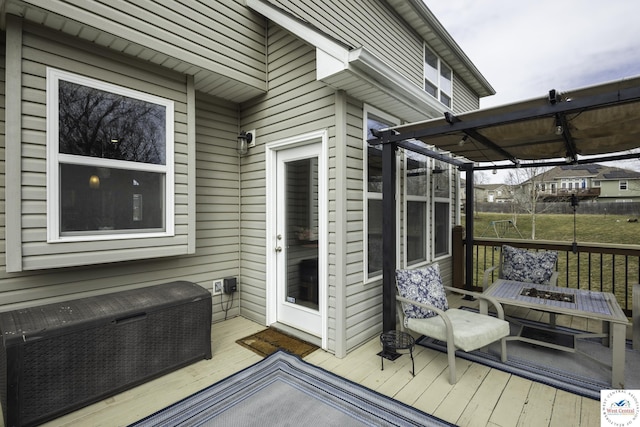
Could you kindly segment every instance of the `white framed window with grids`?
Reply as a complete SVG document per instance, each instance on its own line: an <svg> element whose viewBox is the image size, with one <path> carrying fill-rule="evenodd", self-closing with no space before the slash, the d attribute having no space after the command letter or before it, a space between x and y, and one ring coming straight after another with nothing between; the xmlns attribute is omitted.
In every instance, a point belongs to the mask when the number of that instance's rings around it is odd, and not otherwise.
<svg viewBox="0 0 640 427"><path fill-rule="evenodd" d="M439 160L435 160L433 171L431 175L432 199L432 210L433 214L432 225L433 246L432 244L433 259L437 259L451 254L451 223L452 215L451 211L452 207L451 193L452 189L452 173L450 164Z"/></svg>
<svg viewBox="0 0 640 427"><path fill-rule="evenodd" d="M453 70L448 66L424 43L424 90L432 96L440 101L444 105L451 109L453 104Z"/></svg>
<svg viewBox="0 0 640 427"><path fill-rule="evenodd" d="M424 155L407 150L405 150L404 161L404 224L405 248L404 252L405 266L416 266L428 262L431 257L429 240L430 242L429 215L430 207L429 203L430 197L430 171L431 159Z"/></svg>
<svg viewBox="0 0 640 427"><path fill-rule="evenodd" d="M47 237L49 242L64 241L85 241L170 236L174 235L174 106L171 100L57 69L47 68Z"/></svg>

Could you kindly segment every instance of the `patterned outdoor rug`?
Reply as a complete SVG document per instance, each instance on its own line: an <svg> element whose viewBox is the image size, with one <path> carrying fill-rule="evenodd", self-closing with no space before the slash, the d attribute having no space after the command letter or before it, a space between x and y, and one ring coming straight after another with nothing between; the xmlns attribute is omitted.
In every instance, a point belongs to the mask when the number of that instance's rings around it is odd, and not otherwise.
<svg viewBox="0 0 640 427"><path fill-rule="evenodd" d="M268 328L259 332L244 338L237 340L236 342L246 348L247 348L264 357L268 356L279 350L282 350L298 356L303 357L318 349L318 347L272 328Z"/></svg>
<svg viewBox="0 0 640 427"><path fill-rule="evenodd" d="M317 425L352 426L452 426L449 423L410 407L308 363L297 357L282 351L278 351L254 365L223 380L132 425L135 426L246 426L250 425L273 426L290 425L294 426Z"/></svg>
<svg viewBox="0 0 640 427"><path fill-rule="evenodd" d="M513 374L524 378L542 383L582 396L599 400L601 389L611 389L611 350L595 339L582 339L576 341L576 348L592 357L588 357L579 352L573 353L557 350L517 341L507 341L507 363L500 362L499 343L490 345L488 353L479 350L467 353L460 351L456 352L456 356ZM633 350L628 340L625 361L625 389L640 389L640 352ZM441 351L446 353L446 343L422 336L416 342L420 345ZM541 326L540 323L517 318L518 323L534 326ZM557 327L558 330L568 334L581 332L570 328ZM516 335L520 327L512 323L512 335Z"/></svg>

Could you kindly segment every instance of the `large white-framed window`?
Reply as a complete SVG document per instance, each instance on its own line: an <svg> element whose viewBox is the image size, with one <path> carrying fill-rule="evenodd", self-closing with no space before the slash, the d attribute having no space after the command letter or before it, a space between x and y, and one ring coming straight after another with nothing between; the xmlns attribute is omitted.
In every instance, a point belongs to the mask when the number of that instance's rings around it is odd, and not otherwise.
<svg viewBox="0 0 640 427"><path fill-rule="evenodd" d="M84 241L166 236L174 236L174 104L171 100L54 68L47 68L47 227L48 241Z"/></svg>
<svg viewBox="0 0 640 427"><path fill-rule="evenodd" d="M424 47L424 90L438 100L447 107L452 108L453 96L453 73L451 68L449 67L425 44Z"/></svg>
<svg viewBox="0 0 640 427"><path fill-rule="evenodd" d="M382 278L382 262L383 258L382 247L382 234L383 230L382 217L382 185L383 181L382 170L382 146L368 146L367 140L373 138L371 129L382 129L398 125L399 120L385 113L365 104L363 113L365 127L363 131L364 163L363 167L364 175L364 194L365 198L364 209L364 272L365 282L376 280ZM396 187L396 194L399 192Z"/></svg>
<svg viewBox="0 0 640 427"><path fill-rule="evenodd" d="M435 159L431 182L432 189L433 213L433 255L434 259L449 255L451 251L451 168L449 164Z"/></svg>
<svg viewBox="0 0 640 427"><path fill-rule="evenodd" d="M407 150L405 154L405 198L405 218L404 222L405 226L405 266L414 266L428 261L430 257L429 250L429 230L428 223L429 201L429 170L430 160L427 156Z"/></svg>

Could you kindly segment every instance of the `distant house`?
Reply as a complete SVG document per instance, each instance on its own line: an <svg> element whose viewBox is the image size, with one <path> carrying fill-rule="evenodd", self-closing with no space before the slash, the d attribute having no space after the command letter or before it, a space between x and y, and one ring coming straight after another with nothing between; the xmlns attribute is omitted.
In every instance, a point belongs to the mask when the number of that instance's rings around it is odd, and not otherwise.
<svg viewBox="0 0 640 427"><path fill-rule="evenodd" d="M475 196L479 202L500 203L511 202L513 199L511 186L504 184L484 184L482 185L477 185L475 188L476 192Z"/></svg>
<svg viewBox="0 0 640 427"><path fill-rule="evenodd" d="M565 200L573 194L583 200L594 200L612 202L625 202L640 201L640 172L631 170L597 164L587 164L583 165L565 165L555 167L536 176L530 181L534 182L544 201L554 201Z"/></svg>
<svg viewBox="0 0 640 427"><path fill-rule="evenodd" d="M213 322L240 315L264 325L273 325L304 338L341 357L382 331L382 149L368 146L372 130L479 109L479 99L496 93L422 0L298 0L120 1L0 0L0 91L4 101L0 109L0 236L0 310L5 311L180 280L192 281L212 291ZM400 150L397 158L398 266L404 268L439 261L445 281L452 277L451 227L459 222L459 173L447 164ZM237 293L228 296L213 287L227 277L237 278Z"/></svg>

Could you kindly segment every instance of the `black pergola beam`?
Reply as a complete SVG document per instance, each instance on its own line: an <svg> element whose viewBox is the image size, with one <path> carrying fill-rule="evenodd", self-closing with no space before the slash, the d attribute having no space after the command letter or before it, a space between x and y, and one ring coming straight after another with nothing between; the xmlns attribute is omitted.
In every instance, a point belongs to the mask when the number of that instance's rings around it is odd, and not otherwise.
<svg viewBox="0 0 640 427"><path fill-rule="evenodd" d="M465 133L469 130L480 129L491 126L539 118L553 117L557 114L570 114L600 108L609 105L640 101L640 87L629 87L627 88L619 88L613 91L567 100L553 104L549 103L514 111L463 121L456 117L452 122L430 128L385 135L387 139L383 142L396 142L407 139L417 139L457 132ZM375 144L376 139L369 140Z"/></svg>
<svg viewBox="0 0 640 427"><path fill-rule="evenodd" d="M518 159L511 153L507 151L474 129L465 130L465 134L482 144L486 147L504 156L506 160L508 160L515 164L518 164Z"/></svg>
<svg viewBox="0 0 640 427"><path fill-rule="evenodd" d="M575 163L578 159L578 152L573 138L571 135L566 117L566 115L558 113L556 116L556 125L561 126L562 130L562 136L565 142L566 153L566 157L571 159L572 163Z"/></svg>
<svg viewBox="0 0 640 427"><path fill-rule="evenodd" d="M583 159L579 159L571 164L590 164L604 162L624 160L635 159L640 158L640 152L628 153L617 155L601 157L591 157ZM516 168L524 168L545 166L543 167L563 166L569 164L564 160L544 160L546 161L541 161L525 163L520 163ZM514 169L514 165L510 164L503 165L488 165L482 166L476 165L473 170L480 171L491 170Z"/></svg>
<svg viewBox="0 0 640 427"><path fill-rule="evenodd" d="M469 162L465 162L451 157L443 154L439 152L425 147L421 145L414 142L406 141L401 141L397 143L398 147L404 148L409 150L446 163L451 164L461 169L465 164L469 164Z"/></svg>

